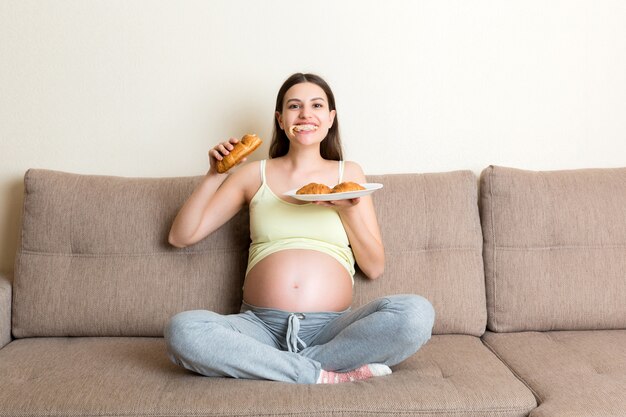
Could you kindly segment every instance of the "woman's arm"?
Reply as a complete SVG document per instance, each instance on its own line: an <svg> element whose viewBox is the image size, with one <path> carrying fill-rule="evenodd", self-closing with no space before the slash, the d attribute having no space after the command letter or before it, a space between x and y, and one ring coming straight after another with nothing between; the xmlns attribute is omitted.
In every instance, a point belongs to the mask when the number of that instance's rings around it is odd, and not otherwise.
<svg viewBox="0 0 626 417"><path fill-rule="evenodd" d="M358 266L368 278L373 279L380 277L384 271L385 257L382 239L371 195L350 200L340 200L328 202L317 202L317 204L331 206L337 210L348 236ZM360 166L353 162L347 162L345 170L347 180L359 183L366 183L366 178Z"/></svg>
<svg viewBox="0 0 626 417"><path fill-rule="evenodd" d="M218 145L209 152L210 168L208 172L179 211L171 227L168 240L171 245L181 248L197 243L232 218L245 204L245 195L244 191L246 184L245 166L232 174L218 174L216 168L216 162L229 152L238 139L232 138L228 141Z"/></svg>

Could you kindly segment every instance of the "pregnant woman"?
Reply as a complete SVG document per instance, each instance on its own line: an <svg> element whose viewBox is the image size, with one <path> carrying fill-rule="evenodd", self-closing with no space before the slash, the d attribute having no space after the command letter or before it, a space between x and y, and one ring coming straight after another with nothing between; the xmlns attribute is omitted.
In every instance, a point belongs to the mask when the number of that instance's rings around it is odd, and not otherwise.
<svg viewBox="0 0 626 417"><path fill-rule="evenodd" d="M375 300L358 309L351 309L355 262L369 279L376 279L383 273L385 260L383 243L371 197L304 203L283 194L312 182L332 185L343 182L366 183L365 175L357 163L343 161L334 96L326 82L317 75L297 73L288 78L279 90L276 102L274 129L268 160L240 165L228 173L218 173L216 167L239 141L233 137L209 150L209 171L180 210L171 228L169 242L176 247L186 247L202 240L229 220L245 205L249 206L251 243L243 293L243 302L240 314L223 315L203 310L181 312L172 318L164 331L170 358L180 366L205 376L257 379L302 383L338 383L391 374L390 368L415 353L430 338L435 312L427 299L417 295L393 295Z"/></svg>

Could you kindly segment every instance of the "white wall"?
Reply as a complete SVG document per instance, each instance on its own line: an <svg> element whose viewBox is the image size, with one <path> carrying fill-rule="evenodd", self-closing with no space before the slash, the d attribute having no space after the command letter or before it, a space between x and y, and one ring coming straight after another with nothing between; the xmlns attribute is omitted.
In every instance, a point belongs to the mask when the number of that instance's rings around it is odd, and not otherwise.
<svg viewBox="0 0 626 417"><path fill-rule="evenodd" d="M157 1L148 0L56 1L0 0L0 271L12 271L20 220L23 172L32 166L73 172L127 176L181 176L202 174L207 169L206 152L217 141L251 132L270 138L275 96L282 81L293 72L313 72L322 75L334 89L347 159L359 161L367 173L427 172L469 169L477 173L490 164L536 169L626 166L626 2L621 0L429 1L320 0L315 2L287 0ZM255 159L267 152L267 143Z"/></svg>

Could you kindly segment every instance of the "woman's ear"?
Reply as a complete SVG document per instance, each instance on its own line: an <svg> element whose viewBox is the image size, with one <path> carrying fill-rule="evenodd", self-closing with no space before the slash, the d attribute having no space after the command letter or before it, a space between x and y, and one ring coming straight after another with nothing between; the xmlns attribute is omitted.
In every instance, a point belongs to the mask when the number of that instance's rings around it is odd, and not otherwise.
<svg viewBox="0 0 626 417"><path fill-rule="evenodd" d="M330 128L333 125L336 114L336 110L331 110L329 115L330 119Z"/></svg>
<svg viewBox="0 0 626 417"><path fill-rule="evenodd" d="M280 112L276 111L275 114L275 116L279 125L282 130L284 130L284 128L282 120L282 116Z"/></svg>

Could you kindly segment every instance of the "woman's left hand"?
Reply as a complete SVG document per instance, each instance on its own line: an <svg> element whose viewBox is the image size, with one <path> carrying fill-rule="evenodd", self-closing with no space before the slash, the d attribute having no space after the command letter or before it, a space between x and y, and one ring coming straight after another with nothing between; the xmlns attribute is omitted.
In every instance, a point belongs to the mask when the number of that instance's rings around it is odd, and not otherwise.
<svg viewBox="0 0 626 417"><path fill-rule="evenodd" d="M340 211L348 210L357 205L360 201L360 197L350 199L335 200L327 201L314 201L313 203L317 205L334 208Z"/></svg>

